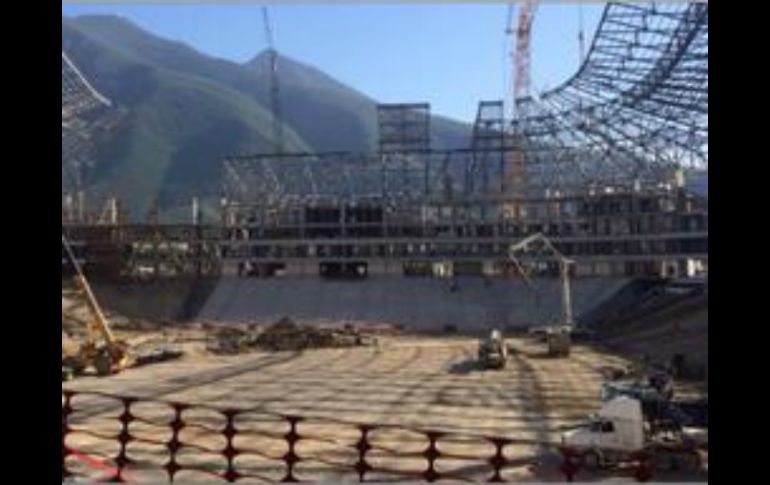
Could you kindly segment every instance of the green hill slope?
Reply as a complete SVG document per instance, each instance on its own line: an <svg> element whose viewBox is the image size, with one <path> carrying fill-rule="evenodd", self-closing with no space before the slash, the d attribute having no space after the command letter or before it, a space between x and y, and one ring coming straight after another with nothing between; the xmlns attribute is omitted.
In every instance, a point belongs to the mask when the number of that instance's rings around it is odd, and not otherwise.
<svg viewBox="0 0 770 485"><path fill-rule="evenodd" d="M91 181L98 190L113 192L128 203L134 217L143 217L155 201L165 208L186 204L192 194L206 196L213 201L219 196L221 160L230 154L272 151L272 117L269 111L269 78L264 53L243 65L206 56L183 44L158 37L119 17L98 15L62 19L62 40L64 49L98 89L122 108L125 114L110 135L100 142ZM286 151L373 150L377 141L376 102L314 68L281 56L279 70L284 118ZM467 146L469 129L466 125L435 116L432 121L433 145L440 148Z"/></svg>
<svg viewBox="0 0 770 485"><path fill-rule="evenodd" d="M143 217L154 203L166 208L187 202L192 194L215 198L219 193L219 172L222 158L227 154L243 152L262 152L271 150L271 114L255 100L225 85L183 72L169 69L144 59L136 52L106 43L69 22L63 21L63 46L97 88L117 104L125 113L113 131L97 147L96 165L91 175L91 182L98 191L115 193L125 202L134 217ZM306 150L311 148L290 127L286 127L287 149Z"/></svg>

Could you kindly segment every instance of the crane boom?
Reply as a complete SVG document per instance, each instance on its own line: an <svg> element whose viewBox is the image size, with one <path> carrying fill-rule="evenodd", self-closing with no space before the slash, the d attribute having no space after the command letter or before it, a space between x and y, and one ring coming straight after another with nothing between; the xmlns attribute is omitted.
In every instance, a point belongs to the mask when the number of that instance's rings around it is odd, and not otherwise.
<svg viewBox="0 0 770 485"><path fill-rule="evenodd" d="M557 250L548 238L540 232L523 239L509 248L508 257L514 263L524 279L527 285L532 288L531 281L528 275L524 271L515 253L525 250L534 244L539 242L543 244L554 254L560 265L560 275L562 286L562 306L563 324L571 328L574 324L572 305L571 290L569 278L569 268L575 261L565 256Z"/></svg>
<svg viewBox="0 0 770 485"><path fill-rule="evenodd" d="M102 336L106 344L108 349L118 360L123 357L121 348L110 328L107 319L103 313L85 276L80 265L77 261L72 250L71 246L65 236L62 233L62 245L65 249L66 257L68 262L74 269L76 273L76 282L81 292L85 298L86 303L94 318L92 324Z"/></svg>
<svg viewBox="0 0 770 485"><path fill-rule="evenodd" d="M270 84L271 111L273 128L274 146L276 153L280 154L284 152L283 118L278 75L278 53L274 46L272 30L267 7L263 5L262 10L265 35L268 46Z"/></svg>

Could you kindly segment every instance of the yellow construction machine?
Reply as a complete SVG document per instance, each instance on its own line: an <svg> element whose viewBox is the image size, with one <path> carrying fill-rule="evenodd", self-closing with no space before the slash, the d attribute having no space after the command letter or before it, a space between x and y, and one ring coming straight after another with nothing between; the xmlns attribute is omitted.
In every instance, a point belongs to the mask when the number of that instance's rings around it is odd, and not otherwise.
<svg viewBox="0 0 770 485"><path fill-rule="evenodd" d="M126 342L116 339L77 260L67 239L62 234L62 244L67 262L74 268L76 285L79 292L85 300L91 316L86 325L86 337L85 342L81 343L74 352L62 356L62 375L63 380L85 371L89 368L93 368L98 375L108 375L119 372L127 367L130 361L129 347Z"/></svg>

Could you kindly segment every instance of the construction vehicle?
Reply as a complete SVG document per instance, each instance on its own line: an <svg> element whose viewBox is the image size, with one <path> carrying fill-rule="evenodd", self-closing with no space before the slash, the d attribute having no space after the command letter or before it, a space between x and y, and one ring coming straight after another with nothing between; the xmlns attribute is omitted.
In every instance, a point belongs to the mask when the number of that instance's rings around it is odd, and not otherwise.
<svg viewBox="0 0 770 485"><path fill-rule="evenodd" d="M508 353L505 341L500 331L495 329L491 332L490 336L479 343L478 357L479 361L484 368L491 369L501 369L505 367L507 361Z"/></svg>
<svg viewBox="0 0 770 485"><path fill-rule="evenodd" d="M589 418L588 422L576 428L569 430L562 434L562 452L566 455L579 456L584 467L593 470L607 467L636 459L643 454L650 456L662 453L673 453L692 452L708 444L708 428L684 427L673 433L667 431L662 433L649 427L645 421L640 400L627 396L617 396L604 403L599 412Z"/></svg>
<svg viewBox="0 0 770 485"><path fill-rule="evenodd" d="M673 379L668 372L660 370L653 370L641 378L606 380L602 386L602 401L607 402L619 396L625 396L638 400L641 404L644 417L651 427L659 429L670 429L677 430L687 426L708 426L708 399L674 400L674 392Z"/></svg>
<svg viewBox="0 0 770 485"><path fill-rule="evenodd" d="M575 449L588 455L592 460L615 454L634 452L643 449L644 442L643 418L641 404L638 400L626 396L618 396L606 402L597 414L590 416L588 423L566 432L562 435L562 445Z"/></svg>
<svg viewBox="0 0 770 485"><path fill-rule="evenodd" d="M65 380L83 372L92 366L98 375L109 375L121 371L129 365L130 358L128 344L115 338L96 298L78 262L75 257L71 246L64 235L62 235L62 244L67 262L75 271L75 282L80 293L84 298L92 318L88 322L86 326L86 341L79 345L75 352L62 356L62 379ZM100 336L102 341L98 341Z"/></svg>
<svg viewBox="0 0 770 485"><path fill-rule="evenodd" d="M564 357L569 356L571 348L571 332L572 328L569 326L552 326L546 328L546 340L548 351L548 355L554 357Z"/></svg>
<svg viewBox="0 0 770 485"><path fill-rule="evenodd" d="M608 380L603 383L602 390L602 397L603 401L607 401L617 396L622 395L638 399L642 402L665 401L669 401L674 397L673 380L671 376L668 372L658 370L646 373L642 378L621 379Z"/></svg>
<svg viewBox="0 0 770 485"><path fill-rule="evenodd" d="M574 325L571 291L569 276L570 266L574 264L574 260L567 258L555 248L548 238L540 232L526 238L509 248L508 256L517 268L527 285L533 288L529 276L515 254L528 249L537 243L542 243L555 256L559 263L562 294L562 320L559 325L537 327L531 330L537 335L541 335L548 348L548 355L556 357L569 356L571 347L571 335Z"/></svg>

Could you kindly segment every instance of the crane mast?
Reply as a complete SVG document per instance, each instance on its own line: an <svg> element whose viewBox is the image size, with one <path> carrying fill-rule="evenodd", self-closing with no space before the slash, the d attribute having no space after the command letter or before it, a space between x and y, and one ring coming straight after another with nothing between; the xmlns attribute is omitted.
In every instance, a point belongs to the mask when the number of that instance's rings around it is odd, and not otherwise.
<svg viewBox="0 0 770 485"><path fill-rule="evenodd" d="M271 109L272 119L274 150L279 154L284 153L284 144L283 121L279 82L277 70L278 68L278 53L274 46L272 30L267 7L262 6L263 22L268 49Z"/></svg>
<svg viewBox="0 0 770 485"><path fill-rule="evenodd" d="M512 118L517 117L517 101L529 95L531 83L530 67L531 63L531 35L536 6L535 0L521 0L516 25L513 25L514 18L512 7L508 12L508 26L506 33L512 36L514 44L513 65L513 93L511 107ZM517 133L513 133L513 142L518 148L507 155L507 163L510 168L507 176L508 182L508 191L515 201L513 206L514 218L519 221L522 216L522 208L520 200L523 196L526 184L525 163L522 145L524 144L523 138Z"/></svg>
<svg viewBox="0 0 770 485"><path fill-rule="evenodd" d="M536 8L536 4L535 0L522 0L520 5L518 18L516 27L512 29L515 34L514 82L514 107L517 99L530 95L531 77L530 73L531 59L531 31Z"/></svg>

